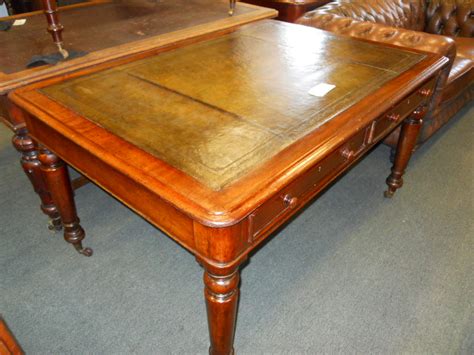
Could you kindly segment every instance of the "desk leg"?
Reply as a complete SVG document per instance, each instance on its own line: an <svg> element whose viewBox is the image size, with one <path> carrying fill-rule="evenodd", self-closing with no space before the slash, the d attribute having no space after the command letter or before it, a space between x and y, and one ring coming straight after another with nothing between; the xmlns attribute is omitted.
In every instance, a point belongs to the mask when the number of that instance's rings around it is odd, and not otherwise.
<svg viewBox="0 0 474 355"><path fill-rule="evenodd" d="M391 174L389 176L386 181L388 188L384 195L388 198L392 197L396 190L403 186L403 175L416 145L417 139L422 125L422 121L425 114L426 113L424 107L420 107L404 121L402 125L393 165Z"/></svg>
<svg viewBox="0 0 474 355"><path fill-rule="evenodd" d="M59 211L64 227L64 236L65 240L73 245L78 252L86 256L92 256L92 249L88 248L83 248L82 241L85 237L85 233L79 222L74 201L73 193L70 182L67 168L63 161L53 153L44 147L40 147L39 152L39 159L41 163L41 169L44 174L48 188L52 196L53 200Z"/></svg>
<svg viewBox="0 0 474 355"><path fill-rule="evenodd" d="M233 346L236 318L239 293L239 288L240 272L238 268L230 271L220 271L213 267L205 267L204 278L205 290L204 290L206 302L210 340L209 354L214 355L228 355L234 353Z"/></svg>
<svg viewBox="0 0 474 355"><path fill-rule="evenodd" d="M12 141L14 147L22 154L21 161L22 168L29 179L35 192L39 195L41 202L41 210L50 218L49 229L57 231L61 230L62 226L61 219L58 210L55 205L49 192L42 172L40 168L40 163L38 159L38 152L32 139L28 134L26 127L21 127L16 129Z"/></svg>

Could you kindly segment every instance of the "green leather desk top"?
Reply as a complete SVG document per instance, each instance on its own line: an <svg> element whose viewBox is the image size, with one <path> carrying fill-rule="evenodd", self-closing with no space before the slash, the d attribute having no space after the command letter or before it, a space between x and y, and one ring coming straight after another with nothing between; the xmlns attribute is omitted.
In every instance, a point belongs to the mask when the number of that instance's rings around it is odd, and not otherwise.
<svg viewBox="0 0 474 355"><path fill-rule="evenodd" d="M289 145L320 126L422 60L426 56L417 53L329 35L315 36L315 31L301 26L280 24L274 21L264 21L215 40L200 43L85 76L72 79L41 89L50 98L118 136L188 174L213 190L220 190L250 170L260 165Z"/></svg>

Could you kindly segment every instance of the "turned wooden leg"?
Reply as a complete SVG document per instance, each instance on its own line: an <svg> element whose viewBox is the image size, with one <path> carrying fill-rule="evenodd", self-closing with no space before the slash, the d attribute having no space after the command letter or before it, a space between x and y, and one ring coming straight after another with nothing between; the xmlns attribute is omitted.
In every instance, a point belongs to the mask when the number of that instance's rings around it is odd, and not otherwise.
<svg viewBox="0 0 474 355"><path fill-rule="evenodd" d="M410 116L404 121L402 125L393 165L391 172L386 181L388 188L384 195L388 198L392 197L396 190L403 186L403 178L402 178L416 144L417 140L422 124L422 120L425 114L424 108L419 108Z"/></svg>
<svg viewBox="0 0 474 355"><path fill-rule="evenodd" d="M78 252L86 256L92 256L92 249L88 248L83 248L82 241L85 237L85 233L79 222L77 214L67 168L63 161L53 153L44 147L39 147L39 159L41 163L41 169L43 173L49 190L61 217L64 228L64 236L65 240L73 245Z"/></svg>
<svg viewBox="0 0 474 355"><path fill-rule="evenodd" d="M43 174L40 168L40 163L38 159L38 152L34 142L25 127L16 128L12 141L15 148L22 154L21 161L22 168L28 177L35 191L39 195L41 202L41 210L50 218L49 229L57 231L61 230L62 226L60 215L57 208L54 203L45 181Z"/></svg>
<svg viewBox="0 0 474 355"><path fill-rule="evenodd" d="M209 354L213 355L228 355L234 353L233 346L239 291L240 272L237 268L230 271L223 271L205 267L204 278L205 290L204 290L206 302L210 340Z"/></svg>

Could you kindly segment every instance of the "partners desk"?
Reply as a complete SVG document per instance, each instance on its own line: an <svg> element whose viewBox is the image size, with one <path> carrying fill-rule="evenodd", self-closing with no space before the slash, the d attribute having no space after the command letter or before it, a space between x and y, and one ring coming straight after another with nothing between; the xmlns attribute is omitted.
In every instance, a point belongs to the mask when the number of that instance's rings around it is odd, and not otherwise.
<svg viewBox="0 0 474 355"><path fill-rule="evenodd" d="M238 4L232 17L228 16L229 1L223 0L166 0L155 2L144 0L125 1L97 0L97 1L62 7L59 10L61 22L64 26L64 45L66 49L84 53L85 55L53 65L48 65L32 68L25 67L34 56L48 55L57 52L56 46L46 30L47 24L42 11L2 18L0 20L12 23L17 20L22 20L23 24L13 26L7 31L0 31L0 119L14 131L13 143L16 149L22 154L21 163L41 201L41 209L50 219L50 228L58 230L62 227L60 218L39 169L38 155L33 146L22 118L18 115L7 113L15 108L8 106L7 93L24 85L130 55L151 55L160 48L178 46L204 38L210 38L231 32L241 25L276 16L277 11L246 4Z"/></svg>
<svg viewBox="0 0 474 355"><path fill-rule="evenodd" d="M440 70L448 62L445 57L355 40L308 27L267 20L245 26L231 34L168 51L146 58L128 58L128 63L107 63L32 85L13 92L9 96L15 105L14 116L24 121L40 152L39 158L49 189L61 215L66 240L82 253L89 256L91 251L81 245L85 234L79 223L64 162L68 163L167 234L194 255L203 268L211 354L233 354L233 340L239 290L239 267L259 244L396 127L402 124L401 135L388 185L387 196L391 196L402 183L402 176L416 141L425 106L430 98Z"/></svg>

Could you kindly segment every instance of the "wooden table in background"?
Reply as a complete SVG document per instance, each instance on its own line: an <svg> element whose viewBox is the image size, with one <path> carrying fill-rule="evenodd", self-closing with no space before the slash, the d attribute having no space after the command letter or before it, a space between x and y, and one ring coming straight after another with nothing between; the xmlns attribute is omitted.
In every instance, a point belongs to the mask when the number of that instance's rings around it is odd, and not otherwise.
<svg viewBox="0 0 474 355"><path fill-rule="evenodd" d="M65 239L83 254L90 255L90 250L82 246L84 232L77 217L64 160L163 231L194 255L204 269L205 292L212 354L232 354L239 289L239 267L256 247L398 125L403 127L392 172L387 181L389 197L402 183L402 176L415 143L423 115L423 108L429 99L440 70L448 61L444 57L339 37L323 31L276 21L262 21L216 39L204 41L149 57L131 56L125 60L107 63L17 90L9 96L15 105L15 118L25 120L32 137L39 144L41 168L65 226ZM335 87L325 95L309 94L322 84L331 84Z"/></svg>
<svg viewBox="0 0 474 355"><path fill-rule="evenodd" d="M39 168L38 153L35 149L20 115L10 114L6 95L12 90L31 83L58 75L63 75L67 73L129 55L150 55L164 47L169 48L231 32L243 24L276 16L276 11L245 4L239 4L233 17L228 16L229 0L180 0L152 2L146 0L120 1L97 0L92 2L59 8L61 22L65 28L63 34L65 48L89 53L85 56L55 64L29 69L25 66L34 55L43 55L55 53L57 49L50 35L46 30L47 25L45 17L42 11L3 18L3 20L27 19L23 26L14 26L8 31L0 31L0 119L14 131L13 143L16 149L22 154L21 163L35 190L41 198L41 210L49 216L51 229L61 229L61 222L57 209L51 198Z"/></svg>
<svg viewBox="0 0 474 355"><path fill-rule="evenodd" d="M252 4L265 7L272 8L278 11L278 15L277 19L288 22L294 22L305 13L330 2L332 0L240 0L246 3Z"/></svg>

